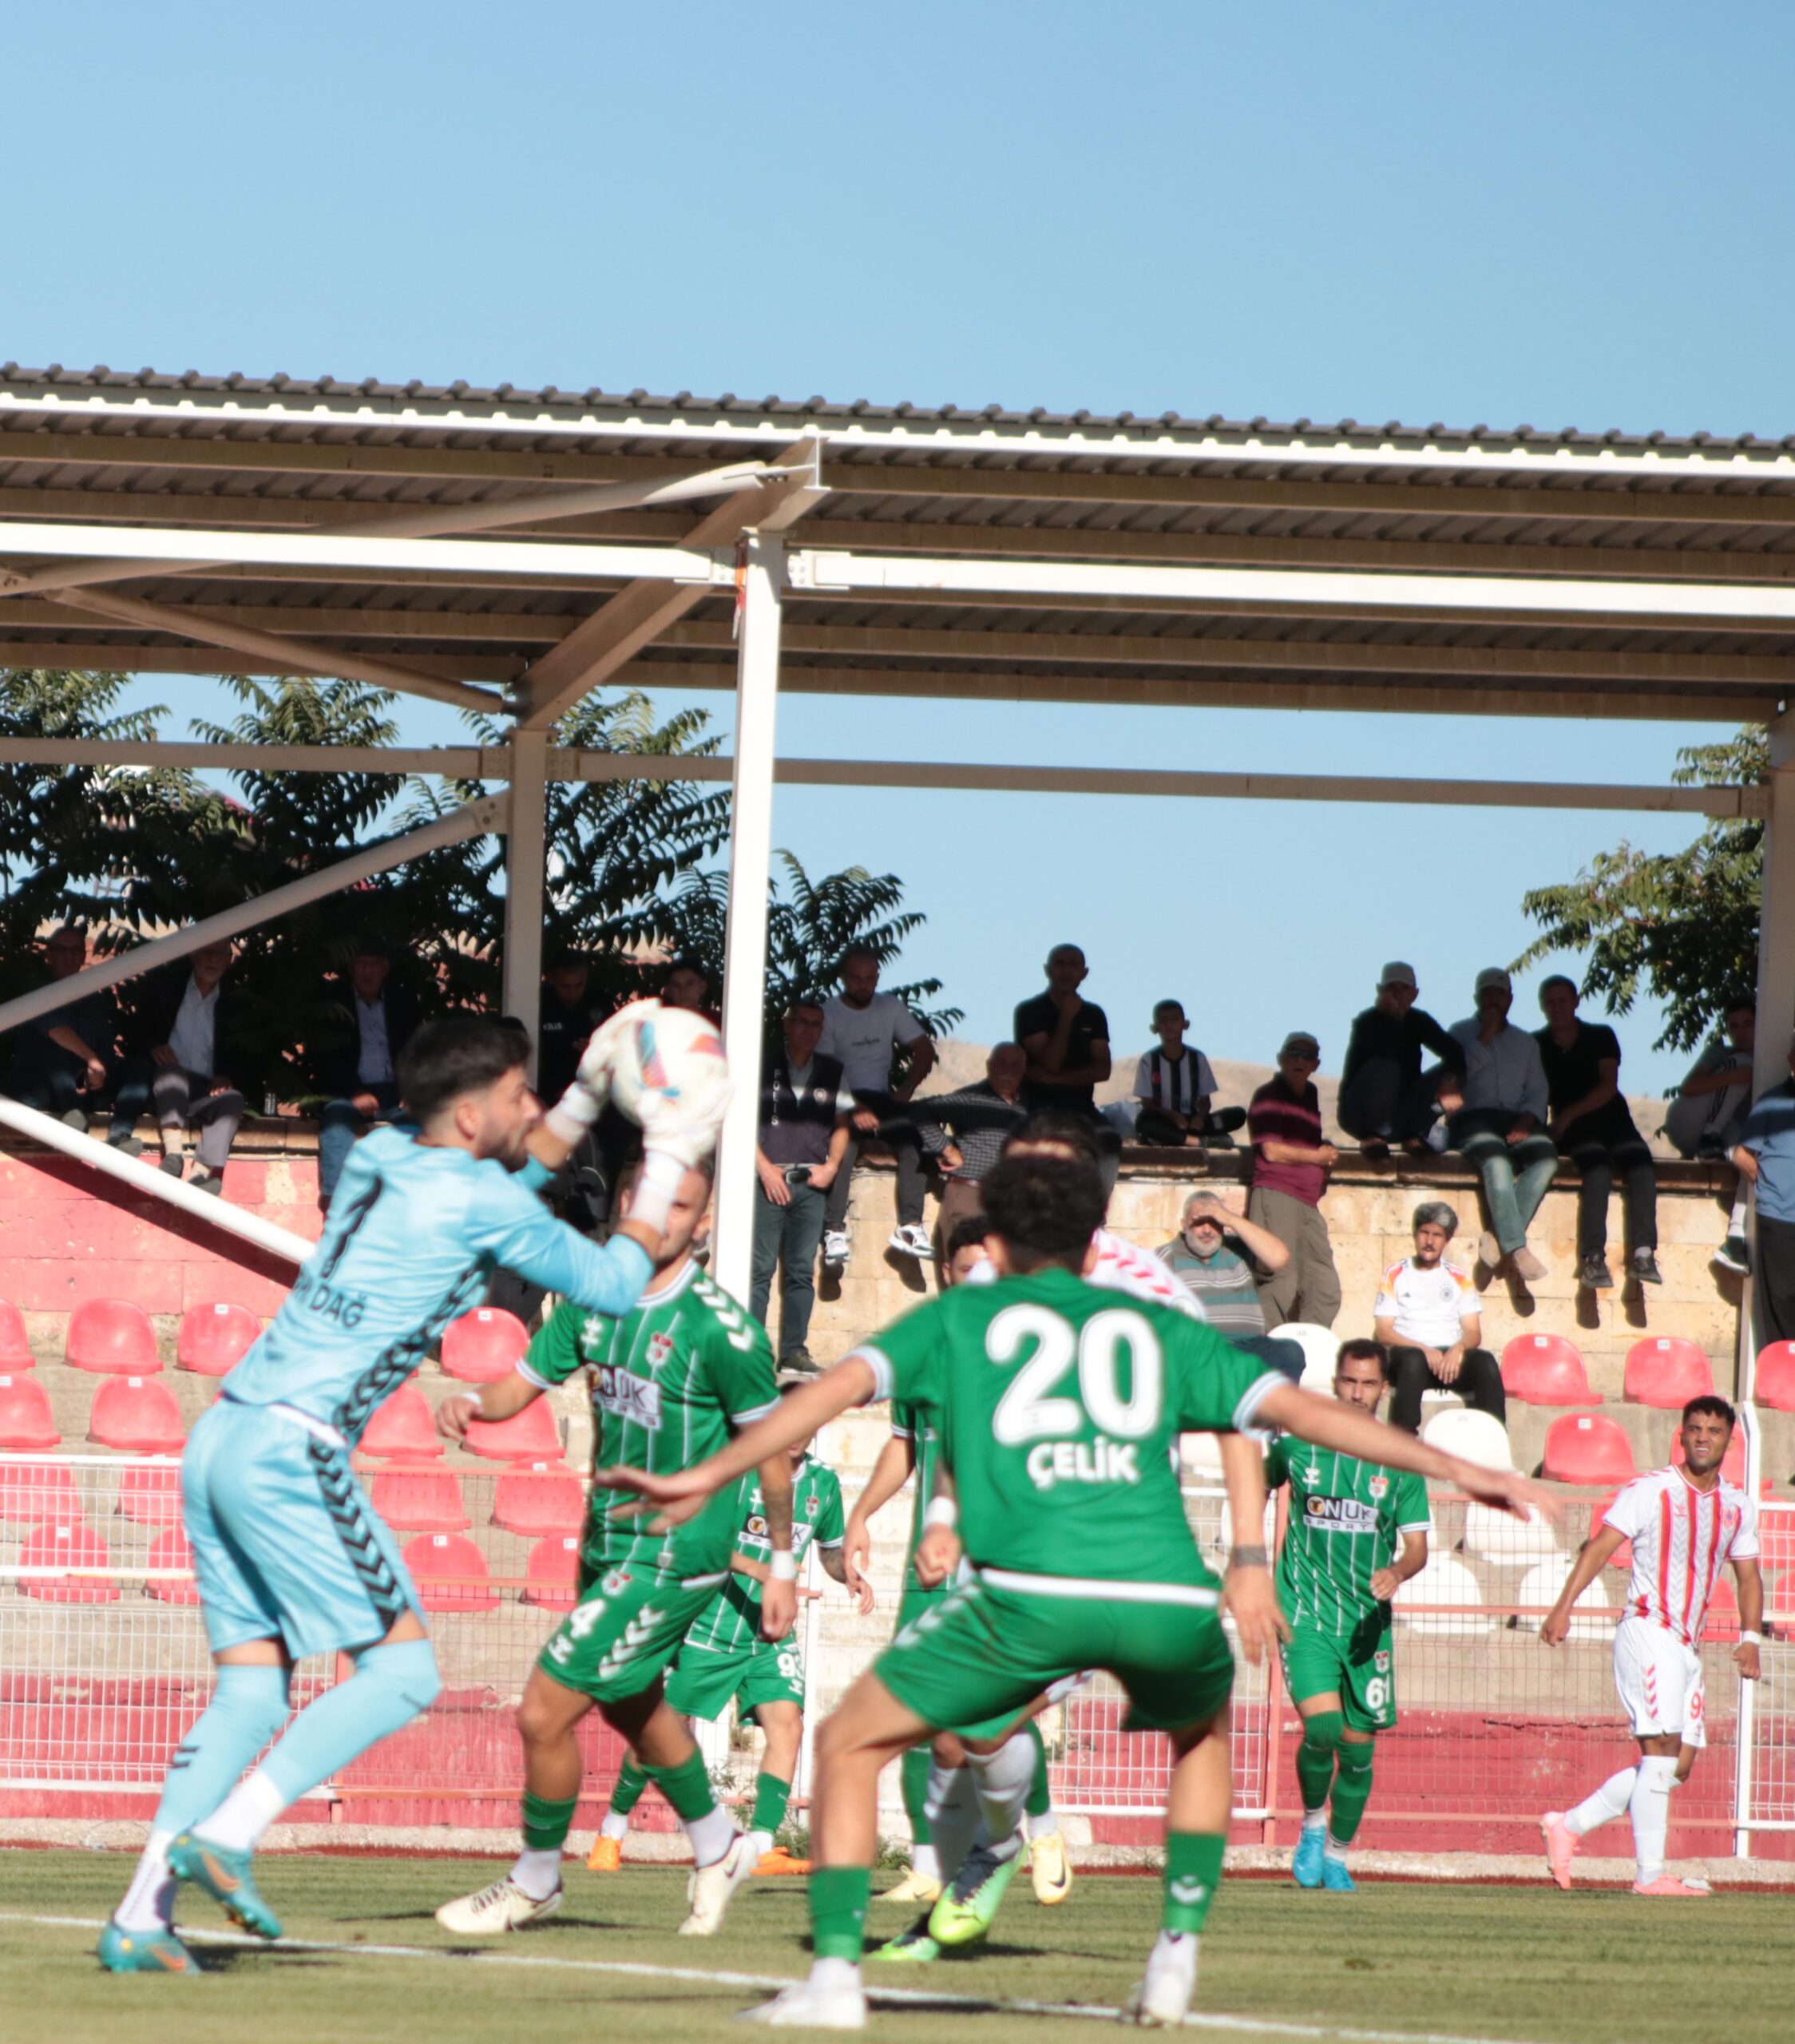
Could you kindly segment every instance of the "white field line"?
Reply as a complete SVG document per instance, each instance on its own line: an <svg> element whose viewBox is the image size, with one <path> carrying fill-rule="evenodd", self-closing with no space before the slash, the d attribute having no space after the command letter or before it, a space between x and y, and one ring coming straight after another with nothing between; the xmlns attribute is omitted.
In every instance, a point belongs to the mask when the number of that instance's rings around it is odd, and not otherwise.
<svg viewBox="0 0 1795 2044"><path fill-rule="evenodd" d="M793 1978L628 1962L591 1960L487 1948L450 1948L283 1939L273 1943L236 1932L188 1929L180 1934L190 1943L231 1948L415 1959L471 1965L559 1970L684 1982L705 1987L731 1987L777 1991L794 1984ZM1491 2038L1448 2032L1374 2030L1193 2011L1186 2019L1188 2026L1238 2036L1273 2036L1337 2044L1523 2044L1523 2040ZM873 1985L866 1987L867 2001L877 2007L1120 2021L1123 2011L1114 2006L961 1995ZM0 1922L99 1931L105 1919L0 1911Z"/></svg>

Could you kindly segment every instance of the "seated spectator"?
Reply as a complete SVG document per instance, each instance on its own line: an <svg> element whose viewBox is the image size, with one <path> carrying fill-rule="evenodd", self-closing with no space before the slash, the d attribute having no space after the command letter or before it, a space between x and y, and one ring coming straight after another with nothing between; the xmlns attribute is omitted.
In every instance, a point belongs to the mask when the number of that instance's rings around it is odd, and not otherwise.
<svg viewBox="0 0 1795 2044"><path fill-rule="evenodd" d="M1432 1384L1457 1392L1471 1408L1488 1412L1505 1424L1505 1398L1499 1364L1481 1345L1480 1303L1468 1273L1444 1261L1446 1248L1457 1229L1457 1215L1444 1202L1421 1202L1413 1212L1413 1254L1386 1270L1374 1305L1376 1337L1389 1351L1393 1394L1389 1423L1413 1433L1419 1431L1423 1396Z"/></svg>
<svg viewBox="0 0 1795 2044"><path fill-rule="evenodd" d="M945 1175L937 1219L936 1238L944 1270L948 1243L961 1221L983 1213L978 1184L997 1161L1006 1138L1024 1126L1028 1111L1020 1103L1026 1058L1019 1044L1004 1043L993 1047L986 1060L986 1079L953 1093L932 1095L913 1102L910 1119L924 1150Z"/></svg>
<svg viewBox="0 0 1795 2044"><path fill-rule="evenodd" d="M943 1289L969 1281L974 1272L990 1261L985 1246L988 1225L981 1214L962 1218L943 1240L939 1279Z"/></svg>
<svg viewBox="0 0 1795 2044"><path fill-rule="evenodd" d="M700 962L687 956L672 961L664 975L660 997L665 1005L700 1013L720 1027L720 1017L713 1008L709 976Z"/></svg>
<svg viewBox="0 0 1795 2044"><path fill-rule="evenodd" d="M775 1271L783 1265L779 1356L779 1367L809 1372L816 1367L806 1345L815 1293L815 1263L829 1190L846 1168L854 1101L838 1060L818 1048L825 1024L822 1004L800 999L787 1008L781 1039L771 1045L763 1074L756 1151L757 1185L751 1270L751 1313L766 1325Z"/></svg>
<svg viewBox="0 0 1795 2044"><path fill-rule="evenodd" d="M1479 1246L1482 1261L1493 1273L1507 1262L1521 1280L1537 1280L1547 1275L1547 1266L1528 1245L1527 1230L1555 1173L1558 1148L1543 1127L1549 1111L1548 1091L1538 1044L1531 1036L1507 1022L1513 993L1508 972L1493 966L1479 972L1474 983L1477 1014L1452 1024L1451 1033L1465 1048L1466 1070L1461 1107L1448 1116L1448 1143L1480 1171L1490 1222Z"/></svg>
<svg viewBox="0 0 1795 2044"><path fill-rule="evenodd" d="M327 981L326 993L337 1008L338 1027L332 1039L320 1048L322 1089L331 1095L319 1116L319 1141L320 1202L327 1210L354 1142L376 1121L394 1121L401 1111L395 1062L422 1018L418 1004L402 987L390 984L390 954L384 939L371 936L359 939L346 976Z"/></svg>
<svg viewBox="0 0 1795 2044"><path fill-rule="evenodd" d="M1372 1159L1386 1156L1393 1143L1413 1155L1427 1151L1431 1132L1440 1111L1460 1106L1466 1060L1464 1048L1431 1015L1416 1006L1419 988L1413 966L1397 960L1383 967L1373 1005L1354 1017L1344 1064L1338 1101L1338 1121L1347 1133L1359 1139L1362 1152ZM1432 1052L1441 1062L1430 1071L1423 1070L1423 1049Z"/></svg>
<svg viewBox="0 0 1795 2044"><path fill-rule="evenodd" d="M1269 1277L1284 1269L1291 1253L1278 1238L1207 1193L1192 1193L1183 1206L1180 1234L1155 1252L1200 1302L1206 1320L1231 1345L1253 1352L1300 1384L1305 1360L1300 1344L1268 1337L1253 1263Z"/></svg>
<svg viewBox="0 0 1795 2044"><path fill-rule="evenodd" d="M1756 1295L1760 1346L1780 1340L1795 1340L1795 1044L1791 1044L1789 1060L1792 1076L1761 1095L1748 1113L1740 1143L1733 1151L1733 1161L1753 1189L1756 1208Z"/></svg>
<svg viewBox="0 0 1795 2044"><path fill-rule="evenodd" d="M1547 1129L1561 1155L1571 1159L1581 1173L1579 1203L1577 1283L1587 1289L1608 1289L1614 1282L1606 1260L1607 1205L1616 1171L1624 1177L1631 1273L1638 1282L1662 1283L1657 1258L1656 1181L1653 1159L1619 1089L1619 1046L1612 1028L1578 1018L1579 991L1571 978L1554 974L1543 981L1539 996L1547 1027L1535 1033L1547 1083L1550 1119Z"/></svg>
<svg viewBox="0 0 1795 2044"><path fill-rule="evenodd" d="M1685 1159L1729 1159L1740 1143L1750 1103L1756 1024L1754 996L1744 993L1730 999L1724 1013L1725 1037L1706 1048L1668 1107L1663 1132ZM1747 1234L1749 1186L1742 1175L1738 1182L1725 1241L1711 1260L1718 1267L1742 1274L1749 1270Z"/></svg>
<svg viewBox="0 0 1795 2044"><path fill-rule="evenodd" d="M897 1223L886 1246L900 1254L927 1260L933 1246L923 1222L925 1190L919 1139L909 1116L901 1111L937 1060L934 1043L923 1026L897 997L878 993L880 960L869 946L850 946L842 960L842 992L823 1003L823 1029L818 1052L840 1064L855 1103L845 1160L831 1182L824 1221L823 1262L826 1268L844 1268L849 1255L847 1221L851 1177L862 1139L876 1136L893 1151L898 1167ZM903 1075L894 1084L894 1069L901 1060Z"/></svg>
<svg viewBox="0 0 1795 2044"><path fill-rule="evenodd" d="M133 1135L134 1123L149 1103L149 1077L142 1067L127 1067L118 1054L118 1013L111 992L101 988L77 997L23 1024L4 1090L22 1104L57 1116L66 1125L85 1133L93 1114L111 1103L114 1111L107 1141L129 1155L139 1155L144 1145ZM70 979L82 971L88 962L85 926L65 924L51 931L44 947L51 981Z"/></svg>
<svg viewBox="0 0 1795 2044"><path fill-rule="evenodd" d="M1246 1122L1254 1154L1247 1217L1282 1243L1289 1253L1286 1262L1260 1281L1259 1296L1266 1316L1274 1325L1294 1321L1331 1328L1341 1304L1341 1289L1321 1201L1339 1151L1323 1139L1318 1095L1312 1078L1321 1061L1318 1040L1299 1030L1287 1036L1278 1054L1277 1074L1253 1094Z"/></svg>
<svg viewBox="0 0 1795 2044"><path fill-rule="evenodd" d="M1084 953L1077 945L1056 945L1045 961L1046 991L1017 1005L1014 1012L1013 1035L1027 1055L1023 1100L1031 1111L1052 1111L1076 1115L1091 1124L1107 1192L1113 1190L1119 1162L1120 1136L1099 1114L1095 1100L1095 1088L1108 1079L1112 1068L1108 1020L1101 1008L1084 1000L1078 990L1089 973Z"/></svg>
<svg viewBox="0 0 1795 2044"><path fill-rule="evenodd" d="M1212 1111L1211 1100L1216 1088L1213 1072L1202 1051L1183 1043L1188 1020L1179 1001L1169 998L1157 1003L1153 1011L1152 1026L1159 1040L1159 1048L1144 1053L1138 1062L1133 1095L1141 1103L1134 1124L1136 1140L1157 1147L1179 1147L1191 1142L1216 1147L1233 1148L1232 1132L1243 1126L1246 1118L1243 1108Z"/></svg>
<svg viewBox="0 0 1795 2044"><path fill-rule="evenodd" d="M162 1171L179 1179L185 1169L186 1135L197 1133L197 1155L188 1182L211 1194L222 1194L224 1165L245 1110L244 1095L226 1074L247 1069L241 1011L233 988L224 983L236 953L230 939L202 945L184 960L149 975L134 1045L137 1058L149 1068L151 1105L160 1137ZM114 1135L122 1120L122 1109L114 1109Z"/></svg>

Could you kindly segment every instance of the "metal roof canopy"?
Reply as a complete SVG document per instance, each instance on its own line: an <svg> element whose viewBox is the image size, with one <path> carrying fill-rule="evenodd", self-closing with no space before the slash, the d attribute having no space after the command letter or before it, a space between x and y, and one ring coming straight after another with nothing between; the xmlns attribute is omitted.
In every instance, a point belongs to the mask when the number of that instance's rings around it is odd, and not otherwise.
<svg viewBox="0 0 1795 2044"><path fill-rule="evenodd" d="M257 764L316 771L376 763L509 782L505 1004L527 1015L539 972L545 778L667 772L667 764L550 751L556 720L600 683L738 691L736 758L684 770L734 780L728 1024L738 1053L758 1047L772 782L1669 809L1770 819L1760 988L1765 1077L1795 1010L1795 915L1776 945L1768 898L1795 899L1795 774L1779 770L1767 788L1695 790L1203 773L1170 756L1140 774L775 759L777 693L1770 723L1777 766L1788 766L1795 660L1795 442L1185 420L616 395L0 368L0 665L347 675L510 719L505 744L329 759L256 747ZM745 1085L725 1134L719 1229L725 1281L746 1284L755 1102ZM85 757L15 740L0 757ZM131 747L129 763L194 747Z"/></svg>

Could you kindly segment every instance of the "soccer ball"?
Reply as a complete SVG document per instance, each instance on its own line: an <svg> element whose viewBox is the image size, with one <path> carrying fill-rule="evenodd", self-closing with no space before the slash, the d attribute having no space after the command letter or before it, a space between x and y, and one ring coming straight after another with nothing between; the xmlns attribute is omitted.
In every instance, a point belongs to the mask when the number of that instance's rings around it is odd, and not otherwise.
<svg viewBox="0 0 1795 2044"><path fill-rule="evenodd" d="M722 1040L715 1025L701 1014L645 1000L632 1004L614 1019L623 1024L609 1050L610 1097L624 1116L640 1125L644 1095L651 1092L700 1107L727 1083L727 1068Z"/></svg>

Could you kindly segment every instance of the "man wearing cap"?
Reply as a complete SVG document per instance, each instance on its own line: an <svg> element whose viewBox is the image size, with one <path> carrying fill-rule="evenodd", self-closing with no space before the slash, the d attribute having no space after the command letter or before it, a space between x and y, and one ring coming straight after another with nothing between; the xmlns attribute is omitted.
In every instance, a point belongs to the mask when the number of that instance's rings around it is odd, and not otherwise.
<svg viewBox="0 0 1795 2044"><path fill-rule="evenodd" d="M1339 1152L1323 1139L1318 1096L1312 1079L1320 1062L1319 1042L1310 1033L1296 1030L1286 1036L1278 1054L1277 1075L1255 1091L1250 1103L1247 1126L1254 1155L1247 1218L1278 1238L1290 1252L1287 1263L1262 1280L1258 1296L1271 1326L1295 1321L1331 1328L1341 1304L1341 1289L1320 1202Z"/></svg>
<svg viewBox="0 0 1795 2044"><path fill-rule="evenodd" d="M1475 981L1476 1015L1452 1024L1451 1033L1464 1048L1467 1064L1462 1106L1448 1117L1448 1143L1478 1169L1482 1180L1489 1223L1479 1246L1481 1261L1493 1272L1506 1262L1523 1281L1546 1276L1547 1266L1528 1245L1527 1230L1556 1171L1557 1147L1543 1127L1548 1111L1548 1087L1538 1044L1531 1035L1508 1023L1513 992L1508 972L1493 966L1479 972Z"/></svg>
<svg viewBox="0 0 1795 2044"><path fill-rule="evenodd" d="M1416 1005L1419 988L1413 965L1397 960L1383 966L1374 1004L1353 1020L1344 1065L1338 1104L1338 1120L1368 1157L1382 1158L1395 1143L1413 1155L1423 1151L1438 1114L1461 1106L1465 1050L1432 1016ZM1423 1049L1431 1051L1441 1062L1431 1071L1423 1072Z"/></svg>

